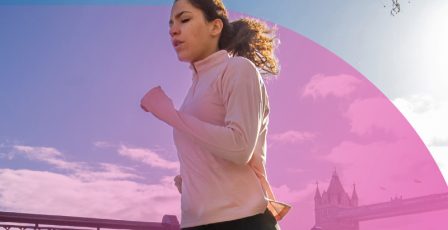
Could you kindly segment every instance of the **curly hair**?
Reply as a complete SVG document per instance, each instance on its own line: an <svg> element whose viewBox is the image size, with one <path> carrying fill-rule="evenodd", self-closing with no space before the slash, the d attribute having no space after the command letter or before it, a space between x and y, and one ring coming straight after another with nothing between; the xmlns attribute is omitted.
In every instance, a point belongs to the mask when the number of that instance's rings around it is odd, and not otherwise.
<svg viewBox="0 0 448 230"><path fill-rule="evenodd" d="M280 70L279 62L274 53L275 47L276 49L280 42L276 35L276 27L271 28L264 22L254 18L245 17L231 22L229 20L227 11L222 1L223 0L188 0L192 5L202 11L206 20L210 22L216 19L220 19L223 23L223 28L218 43L218 48L226 50L234 56L242 56L252 61L260 70L261 74L265 75L267 74L278 75ZM174 0L176 3L178 0Z"/></svg>

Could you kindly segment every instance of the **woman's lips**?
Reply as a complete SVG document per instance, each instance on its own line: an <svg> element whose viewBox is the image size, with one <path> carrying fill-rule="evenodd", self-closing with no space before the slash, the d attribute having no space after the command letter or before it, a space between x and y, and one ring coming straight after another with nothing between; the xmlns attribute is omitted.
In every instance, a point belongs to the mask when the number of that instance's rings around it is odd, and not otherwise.
<svg viewBox="0 0 448 230"><path fill-rule="evenodd" d="M174 48L178 49L176 48L180 47L180 44L181 46L184 42L183 41L175 40L174 39L173 44Z"/></svg>
<svg viewBox="0 0 448 230"><path fill-rule="evenodd" d="M176 49L180 47L183 43L183 42L176 44L175 47Z"/></svg>

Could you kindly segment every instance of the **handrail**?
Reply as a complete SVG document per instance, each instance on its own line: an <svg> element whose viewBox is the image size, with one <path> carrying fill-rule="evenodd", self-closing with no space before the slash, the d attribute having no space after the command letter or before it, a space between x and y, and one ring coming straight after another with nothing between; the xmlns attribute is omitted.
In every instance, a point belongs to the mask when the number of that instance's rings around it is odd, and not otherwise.
<svg viewBox="0 0 448 230"><path fill-rule="evenodd" d="M86 227L99 229L103 228L116 229L145 230L176 230L180 229L176 215L163 215L162 223L154 222L131 221L123 220L105 219L97 218L77 217L69 216L63 216L53 215L35 214L8 212L0 212L0 227L3 222L17 223L34 224L37 230L40 225L52 225L61 226L82 227Z"/></svg>

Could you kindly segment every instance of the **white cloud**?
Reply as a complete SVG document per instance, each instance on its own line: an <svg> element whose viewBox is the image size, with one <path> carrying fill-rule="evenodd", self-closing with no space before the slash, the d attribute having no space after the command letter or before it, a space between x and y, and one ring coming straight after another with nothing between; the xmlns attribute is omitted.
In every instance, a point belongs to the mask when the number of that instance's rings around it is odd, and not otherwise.
<svg viewBox="0 0 448 230"><path fill-rule="evenodd" d="M447 184L448 186L448 146L430 146L429 149L434 159L437 163L441 172L444 177Z"/></svg>
<svg viewBox="0 0 448 230"><path fill-rule="evenodd" d="M162 158L156 153L153 151L149 149L141 148L130 148L122 144L118 150L118 153L123 156L129 157L129 158L157 168L168 169L176 170L178 173L179 169L179 162L169 161Z"/></svg>
<svg viewBox="0 0 448 230"><path fill-rule="evenodd" d="M425 95L414 95L407 98L399 98L392 100L395 105L412 125L416 131L421 137L427 146L439 145L448 145L448 106L448 102L444 101L440 101L432 97Z"/></svg>
<svg viewBox="0 0 448 230"><path fill-rule="evenodd" d="M315 134L314 133L306 132L302 132L290 130L283 133L273 134L269 135L269 139L280 142L288 143L292 143L296 142L305 141L311 140L315 138Z"/></svg>
<svg viewBox="0 0 448 230"><path fill-rule="evenodd" d="M174 176L163 176L157 184L147 184L135 181L135 179L145 179L138 175L133 168L109 163L101 163L71 162L64 159L64 154L55 148L19 145L10 146L11 153L18 155L23 155L30 160L42 162L59 169L66 169L63 173L51 172L51 167L46 171L40 171L24 169L0 169L0 203L3 210L30 213L35 213L104 218L149 221L161 222L163 215L168 214L180 215L180 196L173 182ZM125 146L121 146L122 151L130 150Z"/></svg>
<svg viewBox="0 0 448 230"><path fill-rule="evenodd" d="M359 99L351 103L345 115L350 119L351 132L361 135L365 135L372 134L376 130L381 130L395 135L401 137L409 135L408 131L409 131L400 113L394 107L388 99L384 97L372 97L374 98Z"/></svg>
<svg viewBox="0 0 448 230"><path fill-rule="evenodd" d="M69 161L64 158L64 154L55 148L49 147L28 146L22 145L16 145L12 147L14 154L24 154L28 159L43 162L60 169L64 169L73 176L84 181L93 181L103 179L112 179L116 180L125 179L141 179L142 177L135 174L135 170L133 168L107 163L95 163L97 164L75 161Z"/></svg>
<svg viewBox="0 0 448 230"><path fill-rule="evenodd" d="M36 147L19 145L15 145L14 148L15 149L24 153L36 155L37 158L43 158L41 159L48 158L52 158L60 156L62 156L62 155L59 151L54 148L50 147Z"/></svg>
<svg viewBox="0 0 448 230"><path fill-rule="evenodd" d="M122 144L115 144L105 141L97 141L93 143L95 147L100 148L111 148L116 150L120 155L128 158L137 162L149 165L156 168L168 169L172 169L178 172L180 167L178 161L170 161L162 158L158 152L162 152L166 150L158 146L154 148L150 149L146 148L132 148Z"/></svg>
<svg viewBox="0 0 448 230"><path fill-rule="evenodd" d="M356 90L359 85L360 85L362 81L351 75L342 74L338 75L328 76L322 74L314 75L304 88L302 95L305 97L310 96L315 99L318 98L322 98L326 97L330 95L338 97L344 97L349 95Z"/></svg>
<svg viewBox="0 0 448 230"><path fill-rule="evenodd" d="M63 154L55 148L49 147L28 146L22 145L15 145L12 152L8 155L15 154L24 154L29 159L44 162L57 168L71 171L76 173L80 178L89 179L100 177L103 178L113 178L117 179L132 178L142 178L131 172L135 171L131 168L112 164L103 163L95 164L89 164L85 162L76 162L65 160ZM156 168L167 169L172 169L179 173L179 163L177 162L165 160L152 150L143 148L130 148L124 145L121 145L116 151L121 155ZM106 147L108 148L118 146L105 142L97 142L94 144L98 147ZM6 155L2 157L8 157Z"/></svg>
<svg viewBox="0 0 448 230"><path fill-rule="evenodd" d="M393 99L393 103L400 109L400 111L410 112L419 114L427 112L436 108L435 102L433 98L434 97L432 97L428 95L413 95L407 98L398 98L394 100Z"/></svg>
<svg viewBox="0 0 448 230"><path fill-rule="evenodd" d="M55 148L49 147L28 146L22 145L14 145L12 150L18 153L23 154L30 159L45 162L56 167L61 169L74 170L81 170L84 166L84 164L80 162L74 163L76 162L70 162L63 159L63 154Z"/></svg>
<svg viewBox="0 0 448 230"><path fill-rule="evenodd" d="M429 149L434 159L437 163L445 179L448 185L448 138L448 119L447 121L448 113L448 101L437 99L427 95L423 95L415 95L405 98L397 98L392 101L414 128Z"/></svg>
<svg viewBox="0 0 448 230"><path fill-rule="evenodd" d="M172 214L180 216L180 196L174 185L166 182L158 184L145 184L122 180L114 180L108 177L101 177L88 181L84 181L75 175L64 175L51 172L24 170L0 169L0 203L5 211L14 211L18 212L90 217L161 222L164 214Z"/></svg>
<svg viewBox="0 0 448 230"><path fill-rule="evenodd" d="M108 180L124 180L139 179L143 179L143 177L136 174L134 168L126 167L114 164L106 163L99 163L95 170L78 170L72 175L84 181Z"/></svg>

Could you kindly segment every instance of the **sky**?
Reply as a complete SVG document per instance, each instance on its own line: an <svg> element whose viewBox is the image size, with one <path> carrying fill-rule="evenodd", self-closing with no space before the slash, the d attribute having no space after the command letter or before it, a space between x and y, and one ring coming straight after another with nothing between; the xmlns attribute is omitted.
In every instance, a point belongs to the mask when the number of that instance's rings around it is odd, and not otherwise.
<svg viewBox="0 0 448 230"><path fill-rule="evenodd" d="M178 214L180 197L171 180L178 172L177 155L171 139L171 128L139 109L139 100L151 86L161 85L179 106L190 84L191 74L185 63L178 63L168 38L168 24L160 23L169 16L170 1L94 1L87 5L80 1L43 1L32 4L28 1L7 1L0 5L0 169L0 209L8 211L158 221L167 213ZM447 21L448 4L441 1L420 1L402 2L402 11L396 16L390 16L388 1L347 1L343 3L316 1L283 1L274 4L270 1L224 1L234 17L244 14L264 19L281 27L279 35L282 41L278 51L284 73L278 80L267 83L272 106L268 171L278 197L298 205L296 211L309 212L312 208L312 197L318 180L322 191L336 167L350 195L353 182L365 204L383 201L394 195L402 194L409 197L445 191L446 185L438 171L433 168L432 156L446 177L448 169L446 122L443 118L448 114L448 96L445 92L448 70L444 63L448 58L448 46L442 42L448 38ZM304 215L303 220L290 218L287 223L305 229L312 224L312 215ZM388 226L394 229L390 223L373 223L364 229ZM405 158L412 159L398 168L393 168ZM377 108L383 116L371 117L377 111L366 108ZM376 183L364 183L366 176ZM375 173L366 175L365 166ZM410 184L405 174L414 176ZM294 106L285 103L293 97ZM381 168L371 162L382 161Z"/></svg>

